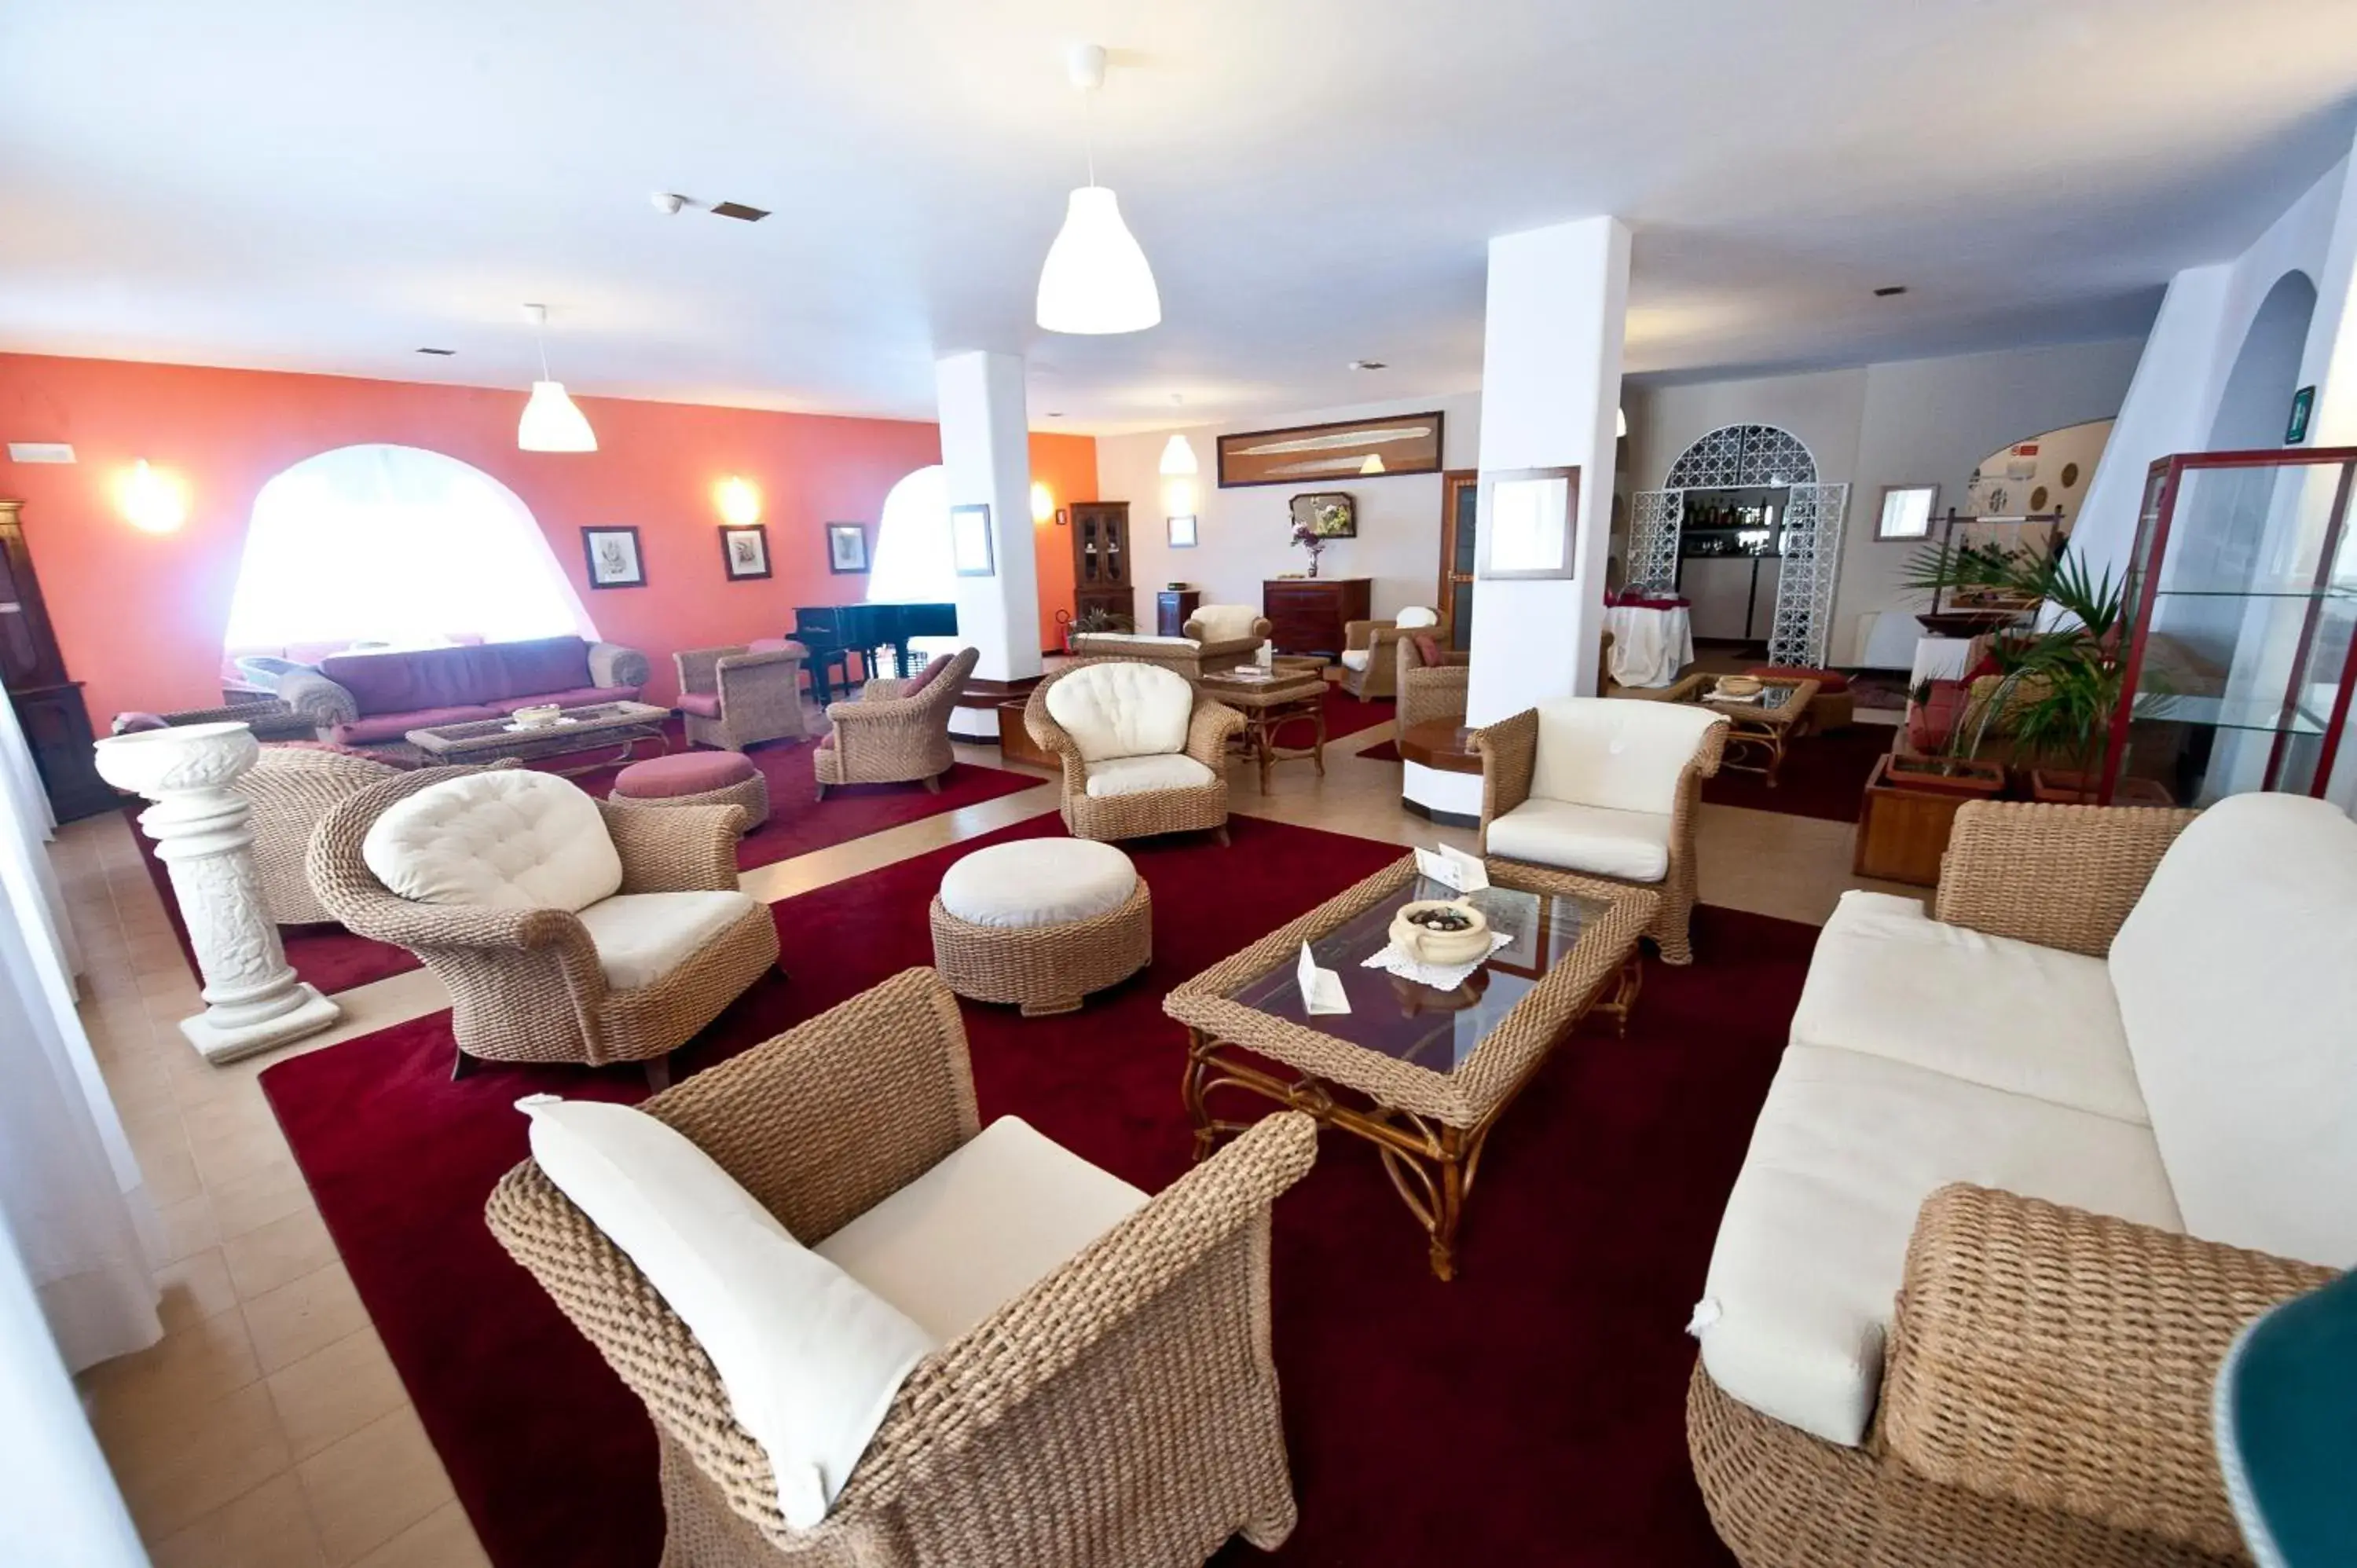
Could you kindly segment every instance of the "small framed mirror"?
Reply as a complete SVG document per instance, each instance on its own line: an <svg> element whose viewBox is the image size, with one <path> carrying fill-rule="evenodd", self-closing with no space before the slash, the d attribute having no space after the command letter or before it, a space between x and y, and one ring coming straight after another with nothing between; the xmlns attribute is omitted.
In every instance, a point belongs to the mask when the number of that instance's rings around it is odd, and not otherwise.
<svg viewBox="0 0 2357 1568"><path fill-rule="evenodd" d="M1491 471L1481 476L1477 576L1487 579L1564 579L1577 576L1576 539L1580 469L1575 466Z"/></svg>
<svg viewBox="0 0 2357 1568"><path fill-rule="evenodd" d="M996 575L990 506L980 503L951 507L950 514L953 567L956 575L989 577Z"/></svg>

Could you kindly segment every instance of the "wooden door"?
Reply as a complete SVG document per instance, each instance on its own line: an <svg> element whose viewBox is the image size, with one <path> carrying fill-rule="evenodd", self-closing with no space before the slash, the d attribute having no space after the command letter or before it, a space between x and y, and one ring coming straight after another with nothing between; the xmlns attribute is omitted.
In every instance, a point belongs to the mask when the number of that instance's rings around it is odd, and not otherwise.
<svg viewBox="0 0 2357 1568"><path fill-rule="evenodd" d="M1438 585L1435 607L1445 624L1452 650L1469 651L1477 541L1479 475L1477 470L1454 470L1443 474L1444 497Z"/></svg>

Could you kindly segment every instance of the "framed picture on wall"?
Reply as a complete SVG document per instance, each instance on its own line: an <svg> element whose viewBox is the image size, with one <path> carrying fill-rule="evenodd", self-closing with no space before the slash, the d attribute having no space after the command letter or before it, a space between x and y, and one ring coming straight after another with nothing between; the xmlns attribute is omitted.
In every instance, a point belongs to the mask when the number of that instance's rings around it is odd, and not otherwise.
<svg viewBox="0 0 2357 1568"><path fill-rule="evenodd" d="M868 542L865 525L858 522L831 522L826 525L829 571L835 575L864 574L869 570Z"/></svg>
<svg viewBox="0 0 2357 1568"><path fill-rule="evenodd" d="M1435 412L1224 435L1217 437L1218 484L1221 488L1330 480L1347 476L1370 478L1437 472L1441 468L1444 414Z"/></svg>
<svg viewBox="0 0 2357 1568"><path fill-rule="evenodd" d="M950 512L953 567L957 576L995 576L995 559L991 528L991 508L980 503L952 507Z"/></svg>
<svg viewBox="0 0 2357 1568"><path fill-rule="evenodd" d="M772 575L765 524L725 525L720 530L726 575L731 581L770 578Z"/></svg>
<svg viewBox="0 0 2357 1568"><path fill-rule="evenodd" d="M1197 517L1193 514L1172 515L1166 519L1168 547L1173 548L1194 548L1197 543Z"/></svg>
<svg viewBox="0 0 2357 1568"><path fill-rule="evenodd" d="M581 528L589 586L594 589L644 586L647 582L638 528L633 525Z"/></svg>
<svg viewBox="0 0 2357 1568"><path fill-rule="evenodd" d="M1568 579L1577 577L1576 542L1580 470L1577 466L1487 471L1480 478L1477 577L1489 580Z"/></svg>

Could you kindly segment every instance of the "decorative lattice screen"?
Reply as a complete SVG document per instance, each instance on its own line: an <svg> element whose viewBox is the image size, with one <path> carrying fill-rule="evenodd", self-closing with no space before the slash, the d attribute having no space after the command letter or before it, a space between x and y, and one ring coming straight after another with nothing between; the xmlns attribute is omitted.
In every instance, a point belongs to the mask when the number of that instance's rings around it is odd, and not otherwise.
<svg viewBox="0 0 2357 1568"><path fill-rule="evenodd" d="M1780 428L1757 424L1724 426L1698 439L1673 464L1663 484L1667 489L1795 486L1814 483L1817 475L1813 456L1802 441Z"/></svg>
<svg viewBox="0 0 2357 1568"><path fill-rule="evenodd" d="M1769 642L1769 660L1774 664L1818 667L1824 663L1834 594L1838 575L1848 485L1807 483L1790 486L1783 521L1781 567Z"/></svg>
<svg viewBox="0 0 2357 1568"><path fill-rule="evenodd" d="M1631 585L1651 584L1670 585L1676 583L1684 491L1670 489L1639 492L1633 497L1624 581Z"/></svg>

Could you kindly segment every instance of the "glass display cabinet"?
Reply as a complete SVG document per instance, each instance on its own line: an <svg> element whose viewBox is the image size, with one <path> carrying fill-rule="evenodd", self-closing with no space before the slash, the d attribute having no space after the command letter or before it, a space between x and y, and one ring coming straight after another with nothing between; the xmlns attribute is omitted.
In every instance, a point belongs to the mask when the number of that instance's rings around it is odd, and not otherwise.
<svg viewBox="0 0 2357 1568"><path fill-rule="evenodd" d="M2100 800L2120 798L2123 780L2157 780L2181 804L2201 805L2233 793L2271 790L2323 796L2352 712L2352 631L2357 628L2357 559L2346 529L2357 447L2184 454L2159 459L2150 468L2122 596L2133 628L2105 756Z"/></svg>

